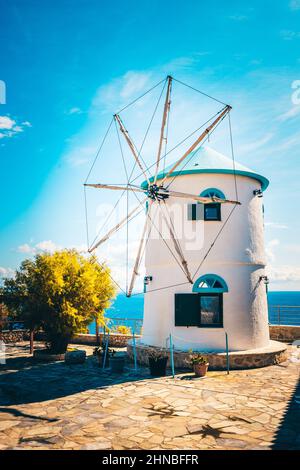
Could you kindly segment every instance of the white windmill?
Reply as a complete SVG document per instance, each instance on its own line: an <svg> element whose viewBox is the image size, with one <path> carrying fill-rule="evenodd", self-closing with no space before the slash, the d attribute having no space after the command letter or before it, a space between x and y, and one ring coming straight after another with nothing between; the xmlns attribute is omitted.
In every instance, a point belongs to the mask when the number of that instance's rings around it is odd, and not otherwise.
<svg viewBox="0 0 300 470"><path fill-rule="evenodd" d="M166 138L171 101L172 77L168 76L165 81L166 93L155 162L149 168L153 170L152 176L147 175L149 170L145 165L119 114L115 114L114 118L145 181L139 186L129 181L124 185L113 185L98 183L85 183L89 187L143 194L145 198L115 226L89 248L89 252L93 252L130 220L147 203L144 225L127 293L128 297L132 295L144 251L146 269L143 335L142 342L148 345L163 347L169 334L173 335L175 347L181 350L196 348L205 351L224 351L224 331L229 334L231 351L268 347L269 338L264 249L262 193L268 185L268 179L234 161L233 148L231 159L203 145L211 134L226 117L230 120L231 106L222 103L222 108L197 133L193 132L194 140L176 161L162 169L163 145ZM185 233L204 233L193 245L192 249L188 249ZM182 228L181 235L177 233L178 226Z"/></svg>

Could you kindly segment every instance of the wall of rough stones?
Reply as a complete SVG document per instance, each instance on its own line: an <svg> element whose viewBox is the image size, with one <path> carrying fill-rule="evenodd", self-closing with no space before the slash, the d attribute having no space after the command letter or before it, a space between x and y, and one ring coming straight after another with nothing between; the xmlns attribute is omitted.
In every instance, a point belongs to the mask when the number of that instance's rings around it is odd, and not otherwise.
<svg viewBox="0 0 300 470"><path fill-rule="evenodd" d="M270 339L277 341L292 342L295 340L300 339L300 326L274 325L270 325ZM20 341L29 340L29 330L15 330L13 331L5 330L0 333L0 339L6 343L15 343ZM130 335L124 335L113 333L110 336L109 346L114 347L126 347L128 342L133 337ZM97 345L96 336L92 334L78 334L73 338L72 343L78 344ZM43 340L43 334L40 332L35 334L35 340ZM100 343L103 338L102 332L100 335ZM139 336L135 337L139 339Z"/></svg>
<svg viewBox="0 0 300 470"><path fill-rule="evenodd" d="M109 346L112 347L126 347L128 342L128 341L132 339L132 335L127 335L121 334L111 333L109 337ZM72 340L72 344L76 344L97 345L96 336L97 335L91 334L77 334ZM101 343L103 340L103 333L99 333L99 342ZM136 335L136 338L140 338L140 337Z"/></svg>
<svg viewBox="0 0 300 470"><path fill-rule="evenodd" d="M0 340L5 342L3 343L14 343L29 339L29 334L28 330L12 330L14 331L7 330L3 330L5 331L0 331Z"/></svg>
<svg viewBox="0 0 300 470"><path fill-rule="evenodd" d="M300 326L274 325L270 325L270 337L272 340L281 341L292 342L296 340L300 340Z"/></svg>
<svg viewBox="0 0 300 470"><path fill-rule="evenodd" d="M265 352L233 353L235 352L229 354L229 364L230 370L258 368L281 363L287 359L287 352L286 347L283 343L282 348ZM209 361L209 370L227 370L227 358L225 353L203 353L202 355ZM169 357L170 355L168 350L163 348L150 347L145 345L137 345L136 351L137 355L137 362L142 365L149 365L149 350L155 350L164 351ZM190 352L174 351L174 364L176 369L192 369L190 362ZM131 344L128 344L127 349L127 353L130 359L133 360L133 348ZM168 365L170 365L170 358L168 361Z"/></svg>

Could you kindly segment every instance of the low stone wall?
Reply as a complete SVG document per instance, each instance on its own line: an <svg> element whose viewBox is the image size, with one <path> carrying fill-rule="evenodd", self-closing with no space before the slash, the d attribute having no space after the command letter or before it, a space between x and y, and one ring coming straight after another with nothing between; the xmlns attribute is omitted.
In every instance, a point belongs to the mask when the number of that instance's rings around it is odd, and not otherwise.
<svg viewBox="0 0 300 470"><path fill-rule="evenodd" d="M281 363L287 359L287 345L272 340L269 347L254 350L231 352L229 354L229 366L231 370L258 368ZM209 361L209 370L227 370L227 360L226 353L200 353ZM169 350L165 349L152 347L145 345L139 344L136 346L137 360L140 365L148 365L148 360L149 350L158 349L165 352L169 357L170 355ZM174 365L176 369L192 369L189 358L190 354L189 352L174 350ZM133 348L132 344L128 344L127 349L127 353L130 359L133 360Z"/></svg>
<svg viewBox="0 0 300 470"><path fill-rule="evenodd" d="M109 346L112 347L126 347L128 342L128 341L132 339L132 335L128 335L113 333L111 333L109 337ZM92 345L96 346L97 344L96 335L94 334L77 334L79 335L75 335L71 342L74 344L79 344ZM99 333L99 342L101 343L103 340L103 333ZM136 338L140 338L140 336L136 335Z"/></svg>
<svg viewBox="0 0 300 470"><path fill-rule="evenodd" d="M292 342L296 340L300 340L300 326L277 325L276 325L270 325L270 338L273 340L279 341Z"/></svg>
<svg viewBox="0 0 300 470"><path fill-rule="evenodd" d="M7 344L10 343L15 343L29 339L29 331L27 330L2 330L4 331L0 331L0 340Z"/></svg>

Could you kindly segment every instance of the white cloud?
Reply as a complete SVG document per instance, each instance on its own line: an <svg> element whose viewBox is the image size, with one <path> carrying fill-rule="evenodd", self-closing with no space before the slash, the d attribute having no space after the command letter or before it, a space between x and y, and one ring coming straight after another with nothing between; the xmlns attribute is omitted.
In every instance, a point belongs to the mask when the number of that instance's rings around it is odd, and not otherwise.
<svg viewBox="0 0 300 470"><path fill-rule="evenodd" d="M278 246L280 243L278 239L272 239L274 240L270 240L266 245L265 249L267 257L270 262L272 262L276 259L275 258L274 248Z"/></svg>
<svg viewBox="0 0 300 470"><path fill-rule="evenodd" d="M82 146L84 147L79 147L77 148L73 151L66 155L65 159L72 167L76 167L84 165L92 161L92 160L95 156L97 149L97 147L89 146Z"/></svg>
<svg viewBox="0 0 300 470"><path fill-rule="evenodd" d="M82 114L83 111L78 107L73 107L69 109L69 110L65 113L69 115L78 114Z"/></svg>
<svg viewBox="0 0 300 470"><path fill-rule="evenodd" d="M285 249L290 253L296 254L300 254L300 244L289 244L285 246Z"/></svg>
<svg viewBox="0 0 300 470"><path fill-rule="evenodd" d="M62 248L60 246L55 244L53 241L49 240L45 240L36 244L35 247L36 251L44 251L53 252L60 249Z"/></svg>
<svg viewBox="0 0 300 470"><path fill-rule="evenodd" d="M51 240L45 240L40 242L33 245L26 243L23 244L18 246L17 251L17 252L21 253L34 255L35 254L42 252L48 252L52 253L55 251L63 249L63 247L57 244ZM80 252L87 252L87 246L84 244L78 245L74 244L76 245L71 245L66 247L66 248L71 249L73 248Z"/></svg>
<svg viewBox="0 0 300 470"><path fill-rule="evenodd" d="M253 152L256 150L257 150L265 145L272 139L274 135L271 133L267 133L267 134L263 136L259 139L253 142L250 142L243 145L240 145L239 150L245 153Z"/></svg>
<svg viewBox="0 0 300 470"><path fill-rule="evenodd" d="M115 110L121 107L131 99L136 97L137 94L142 92L146 89L151 77L151 73L131 71L129 71L122 76L111 81L108 85L104 85L99 88L92 103L94 107L103 106L111 110Z"/></svg>
<svg viewBox="0 0 300 470"><path fill-rule="evenodd" d="M296 281L300 281L300 267L291 265L284 265L282 266L268 266L266 272L267 272L271 282L285 281L286 282Z"/></svg>
<svg viewBox="0 0 300 470"><path fill-rule="evenodd" d="M289 227L287 225L274 222L265 222L265 226L268 227L276 229L288 229Z"/></svg>
<svg viewBox="0 0 300 470"><path fill-rule="evenodd" d="M15 272L14 270L10 268L0 267L0 277L4 278L5 277L10 277L14 276Z"/></svg>
<svg viewBox="0 0 300 470"><path fill-rule="evenodd" d="M291 30L284 30L280 31L280 36L281 36L283 40L288 40L288 41L300 38L300 32Z"/></svg>
<svg viewBox="0 0 300 470"><path fill-rule="evenodd" d="M290 9L293 11L300 10L300 0L291 0L289 4Z"/></svg>
<svg viewBox="0 0 300 470"><path fill-rule="evenodd" d="M300 106L294 106L291 108L286 112L280 115L279 115L277 119L282 122L284 122L297 116L300 114Z"/></svg>
<svg viewBox="0 0 300 470"><path fill-rule="evenodd" d="M29 245L30 244L24 243L26 244L23 244L19 246L18 245L17 251L21 253L32 253L34 252L34 248Z"/></svg>
<svg viewBox="0 0 300 470"><path fill-rule="evenodd" d="M4 129L9 130L13 128L16 123L14 120L13 120L8 116L0 116L0 129Z"/></svg>
<svg viewBox="0 0 300 470"><path fill-rule="evenodd" d="M15 136L15 135L24 131L24 127L31 127L31 124L27 121L22 122L21 124L17 124L17 122L13 119L8 116L0 116L0 130L3 132L0 132L0 139L7 137L8 138Z"/></svg>

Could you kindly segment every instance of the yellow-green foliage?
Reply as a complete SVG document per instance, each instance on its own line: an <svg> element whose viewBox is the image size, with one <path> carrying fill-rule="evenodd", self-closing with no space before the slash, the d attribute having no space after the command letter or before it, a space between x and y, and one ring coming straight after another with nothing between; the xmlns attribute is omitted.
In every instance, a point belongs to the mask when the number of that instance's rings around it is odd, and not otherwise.
<svg viewBox="0 0 300 470"><path fill-rule="evenodd" d="M130 335L131 334L131 330L130 327L123 325L118 325L115 330L116 332L117 333L126 335Z"/></svg>
<svg viewBox="0 0 300 470"><path fill-rule="evenodd" d="M86 258L74 250L64 250L36 255L34 260L25 260L16 274L15 279L5 279L3 293L6 304L11 306L18 311L19 317L26 321L29 326L34 327L42 326L49 338L49 342L53 344L53 336L63 336L70 339L72 335L79 332L86 331L87 325L96 318L100 324L104 324L104 310L109 307L111 299L115 296L115 289L109 274L109 267L99 265L95 257Z"/></svg>

